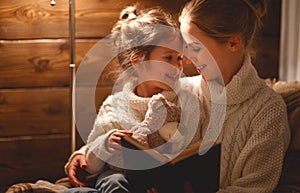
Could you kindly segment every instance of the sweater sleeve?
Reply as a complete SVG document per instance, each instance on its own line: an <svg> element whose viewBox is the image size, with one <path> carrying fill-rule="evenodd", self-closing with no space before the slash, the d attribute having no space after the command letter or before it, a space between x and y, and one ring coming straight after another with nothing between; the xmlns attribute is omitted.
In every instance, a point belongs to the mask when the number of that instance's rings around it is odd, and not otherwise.
<svg viewBox="0 0 300 193"><path fill-rule="evenodd" d="M122 129L118 122L116 115L117 108L115 109L118 105L113 103L118 100L112 96L109 96L103 103L99 111L92 130L89 135L87 142L87 148L85 153L87 161L87 171L92 174L98 173L102 171L106 162L114 155L107 151L106 145L106 141L109 135L117 129ZM119 103L121 99L119 99L118 101Z"/></svg>
<svg viewBox="0 0 300 193"><path fill-rule="evenodd" d="M232 153L236 156L238 156L237 161L234 166L231 175L226 175L225 178L229 178L230 182L227 187L222 187L217 193L236 193L234 192L243 193L272 192L275 188L281 174L284 157L289 143L290 136L287 117L286 107L282 101L276 101L274 102L269 102L255 117L252 121L250 130L246 137L248 139L239 155ZM236 146L241 146L240 141L236 141Z"/></svg>

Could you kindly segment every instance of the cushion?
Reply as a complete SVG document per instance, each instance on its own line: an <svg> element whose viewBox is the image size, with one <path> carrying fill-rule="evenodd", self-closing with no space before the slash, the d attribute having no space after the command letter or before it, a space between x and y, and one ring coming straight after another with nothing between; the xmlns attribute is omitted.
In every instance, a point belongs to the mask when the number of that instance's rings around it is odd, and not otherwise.
<svg viewBox="0 0 300 193"><path fill-rule="evenodd" d="M267 78L266 82L270 87L282 96L287 105L288 119L291 132L291 139L290 144L287 151L284 162L283 171L277 188L275 192L300 192L300 169L299 165L300 161L300 105L300 83L297 81L290 82L278 81L274 81Z"/></svg>

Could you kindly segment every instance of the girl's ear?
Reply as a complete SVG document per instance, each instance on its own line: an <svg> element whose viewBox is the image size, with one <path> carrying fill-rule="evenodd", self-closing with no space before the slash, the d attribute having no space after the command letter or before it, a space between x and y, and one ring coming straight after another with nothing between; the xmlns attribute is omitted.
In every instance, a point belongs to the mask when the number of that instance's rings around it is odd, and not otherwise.
<svg viewBox="0 0 300 193"><path fill-rule="evenodd" d="M130 61L133 66L136 66L138 63L142 62L142 59L140 55L136 54L132 54L130 57Z"/></svg>
<svg viewBox="0 0 300 193"><path fill-rule="evenodd" d="M231 37L230 38L228 42L228 47L231 52L234 52L240 49L242 45L243 41L242 43L242 38L240 34L236 34Z"/></svg>

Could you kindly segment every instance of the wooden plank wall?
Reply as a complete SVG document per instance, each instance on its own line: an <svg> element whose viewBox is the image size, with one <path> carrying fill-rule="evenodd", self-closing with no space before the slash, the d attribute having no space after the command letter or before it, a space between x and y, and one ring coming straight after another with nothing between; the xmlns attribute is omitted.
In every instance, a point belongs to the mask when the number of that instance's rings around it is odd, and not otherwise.
<svg viewBox="0 0 300 193"><path fill-rule="evenodd" d="M44 179L53 181L64 175L63 166L70 154L70 140L69 136L70 124L70 89L69 56L70 48L68 26L68 1L58 1L55 7L50 6L50 0L0 0L0 7L0 145L0 187L8 186L18 182L34 182L39 179ZM138 0L76 0L76 64L78 65L91 47L103 37L109 34L112 24L117 20L120 10L126 5L130 5ZM268 67L257 65L262 77L278 77L278 69L279 23L280 0L273 0L272 5L272 11L266 22L263 40L269 43L263 45L264 53L259 56ZM101 77L96 94L96 110L105 98L111 91L112 78L104 73L104 77ZM171 0L142 0L146 6L161 5L176 15L186 0L175 1ZM196 73L191 67L185 67L186 74L191 75ZM81 146L82 142L79 138L77 146Z"/></svg>
<svg viewBox="0 0 300 193"><path fill-rule="evenodd" d="M0 113L0 186L7 186L19 182L34 182L38 179L46 179L52 181L64 176L63 166L70 154L70 142L69 135L70 125L69 56L70 49L68 27L68 1L57 0L56 6L50 7L50 0L39 0L35 1L25 0L1 0L0 5ZM133 4L135 0L122 1L116 0L76 0L76 64L78 65L90 48L102 37L108 35L113 24L117 20L120 10L126 5ZM111 88L111 79L107 76L97 90L96 101L97 108L110 92ZM148 0L144 2L147 6L156 5L160 2ZM180 2L174 4L170 10L179 10ZM79 139L78 146L82 144Z"/></svg>

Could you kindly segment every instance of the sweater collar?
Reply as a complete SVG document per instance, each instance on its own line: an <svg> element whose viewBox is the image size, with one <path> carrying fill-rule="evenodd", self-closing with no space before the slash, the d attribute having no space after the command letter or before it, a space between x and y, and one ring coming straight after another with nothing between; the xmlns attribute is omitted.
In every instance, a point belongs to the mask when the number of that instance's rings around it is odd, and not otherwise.
<svg viewBox="0 0 300 193"><path fill-rule="evenodd" d="M226 99L227 105L233 105L242 103L248 99L256 93L261 87L264 83L262 79L260 79L255 68L254 67L251 62L251 58L248 54L244 60L243 64L238 73L234 75L232 79L226 86L220 84L215 81L201 81L201 85L203 92L203 96L210 99L210 91L214 90L216 94L212 96L214 100L212 101L223 101L225 100L220 98L224 96L224 88L226 88Z"/></svg>
<svg viewBox="0 0 300 193"><path fill-rule="evenodd" d="M128 97L128 105L129 111L133 116L136 119L140 121L144 120L145 115L148 108L148 104L151 98L152 97L141 97L136 95L134 91L134 89L136 86L137 82L136 81L132 81L124 85L123 92L125 93L125 97ZM165 90L160 93L165 97L165 99L169 101L174 102L177 100L177 96L175 92L173 91L167 91Z"/></svg>

